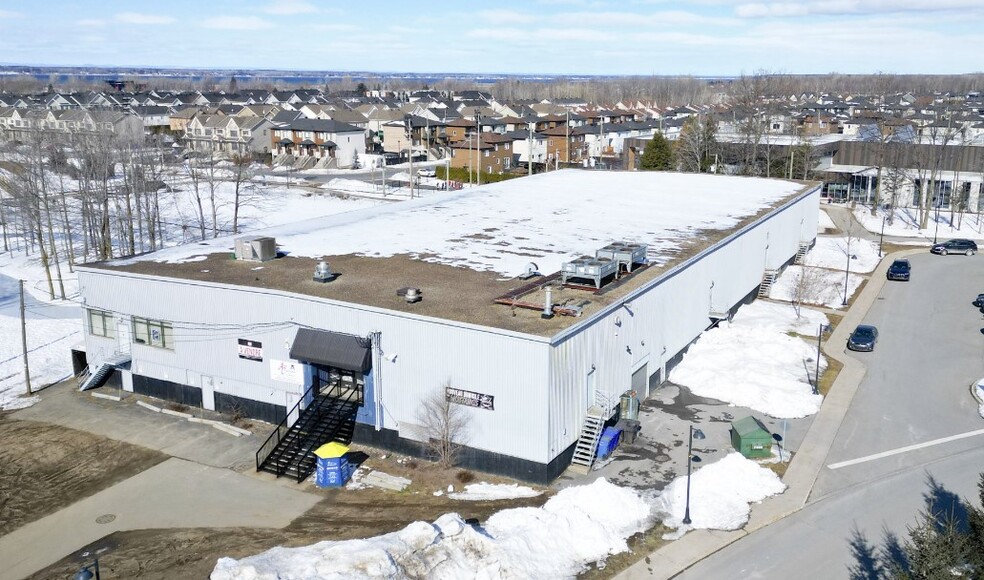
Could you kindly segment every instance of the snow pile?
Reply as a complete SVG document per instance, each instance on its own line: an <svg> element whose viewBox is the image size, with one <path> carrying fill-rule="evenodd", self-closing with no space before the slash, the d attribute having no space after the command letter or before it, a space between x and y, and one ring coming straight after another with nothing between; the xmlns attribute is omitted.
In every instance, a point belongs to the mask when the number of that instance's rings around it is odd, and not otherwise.
<svg viewBox="0 0 984 580"><path fill-rule="evenodd" d="M813 336L827 320L824 314L801 308L801 318L797 319L794 310L789 305L755 302L741 308L731 323L724 322L716 328L706 332L689 348L681 363L671 372L670 380L689 389L695 395L720 400L736 406L743 406L776 418L799 418L817 413L823 396L813 394L808 372L816 368L817 346L798 337L788 336L787 331ZM821 374L827 364L821 356Z"/></svg>
<svg viewBox="0 0 984 580"><path fill-rule="evenodd" d="M542 493L526 486L520 486L516 484L491 484L484 482L474 484L465 485L465 491L456 493L448 493L449 497L456 500L478 501L497 500L519 498L527 498L539 496Z"/></svg>
<svg viewBox="0 0 984 580"><path fill-rule="evenodd" d="M974 390L975 388L974 394L979 403L979 413L982 418L984 418L984 379L982 379L975 385Z"/></svg>
<svg viewBox="0 0 984 580"><path fill-rule="evenodd" d="M847 298L851 297L864 280L860 274L853 274L846 276L843 270L839 271L820 268L792 265L787 267L775 281L769 291L769 298L789 302L797 301L807 304L837 308L842 306L844 297L844 285L846 279L848 284Z"/></svg>
<svg viewBox="0 0 984 580"><path fill-rule="evenodd" d="M635 491L615 486L602 478L589 485L569 488L562 491L540 508L522 508L505 510L490 517L485 526L478 528L465 523L457 514L444 514L433 523L415 522L397 532L372 538L346 541L327 541L301 548L275 548L261 554L239 560L221 558L210 576L212 580L309 579L412 578L446 579L471 578L570 578L583 571L587 565L628 549L625 539L650 527L652 508Z"/></svg>
<svg viewBox="0 0 984 580"><path fill-rule="evenodd" d="M675 478L663 491L658 499L657 511L664 516L663 524L670 528L730 530L740 529L747 521L750 513L750 503L760 502L768 497L782 493L786 488L776 473L736 453L731 453L722 459L697 470L691 475L690 504L690 517L692 523L687 526L681 522L685 516L687 476Z"/></svg>
<svg viewBox="0 0 984 580"><path fill-rule="evenodd" d="M319 188L337 191L359 193L375 193L379 187L378 185L370 182L344 178L333 178Z"/></svg>
<svg viewBox="0 0 984 580"><path fill-rule="evenodd" d="M877 242L851 237L849 241L847 237L817 237L815 246L808 252L803 261L804 265L820 267L839 271L843 273L849 262L851 272L867 273L873 271L879 262Z"/></svg>

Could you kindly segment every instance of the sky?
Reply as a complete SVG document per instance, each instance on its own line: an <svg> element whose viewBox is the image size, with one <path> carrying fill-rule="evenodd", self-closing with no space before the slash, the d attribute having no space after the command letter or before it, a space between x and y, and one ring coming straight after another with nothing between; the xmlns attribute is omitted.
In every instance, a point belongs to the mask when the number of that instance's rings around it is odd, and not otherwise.
<svg viewBox="0 0 984 580"><path fill-rule="evenodd" d="M497 73L586 75L666 75L733 76L760 71L791 73L968 73L982 70L976 48L984 44L984 3L979 0L788 0L784 2L733 0L501 0L497 3L380 0L370 3L317 0L170 0L166 2L103 0L97 2L4 0L0 7L0 63L32 65L82 65L435 73Z"/></svg>

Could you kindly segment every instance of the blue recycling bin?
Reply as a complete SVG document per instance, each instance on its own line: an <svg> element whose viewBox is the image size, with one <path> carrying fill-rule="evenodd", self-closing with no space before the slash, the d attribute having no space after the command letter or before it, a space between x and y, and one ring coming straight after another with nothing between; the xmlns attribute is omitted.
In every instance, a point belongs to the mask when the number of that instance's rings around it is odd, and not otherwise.
<svg viewBox="0 0 984 580"><path fill-rule="evenodd" d="M344 455L348 452L348 447L338 442L331 442L318 448L315 452L317 458L315 480L315 484L319 487L340 487L345 485L351 476L353 469Z"/></svg>
<svg viewBox="0 0 984 580"><path fill-rule="evenodd" d="M599 459L603 459L609 456L617 447L620 441L622 430L615 427L606 427L603 431L597 447L597 455Z"/></svg>

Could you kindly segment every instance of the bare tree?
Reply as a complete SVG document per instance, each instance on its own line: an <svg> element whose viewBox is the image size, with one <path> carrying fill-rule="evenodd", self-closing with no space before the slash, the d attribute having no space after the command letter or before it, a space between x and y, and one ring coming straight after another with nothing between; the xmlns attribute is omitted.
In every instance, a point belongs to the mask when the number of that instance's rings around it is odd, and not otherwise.
<svg viewBox="0 0 984 580"><path fill-rule="evenodd" d="M460 449L467 439L468 431L468 418L463 407L451 401L449 390L453 387L449 379L444 385L422 401L418 414L418 418L428 439L426 445L428 449L438 460L443 467L453 467Z"/></svg>
<svg viewBox="0 0 984 580"><path fill-rule="evenodd" d="M791 303L797 318L801 318L801 311L803 304L820 304L824 302L822 294L827 285L823 270L819 268L806 266L801 266L789 273L794 277L792 290Z"/></svg>

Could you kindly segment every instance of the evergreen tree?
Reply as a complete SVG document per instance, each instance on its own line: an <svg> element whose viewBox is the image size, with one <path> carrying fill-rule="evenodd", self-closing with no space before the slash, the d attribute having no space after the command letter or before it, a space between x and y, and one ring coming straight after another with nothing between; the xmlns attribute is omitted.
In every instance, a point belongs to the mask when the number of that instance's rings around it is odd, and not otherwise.
<svg viewBox="0 0 984 580"><path fill-rule="evenodd" d="M670 143L661 133L656 133L653 139L647 143L640 161L641 170L669 171L675 168L674 152Z"/></svg>

